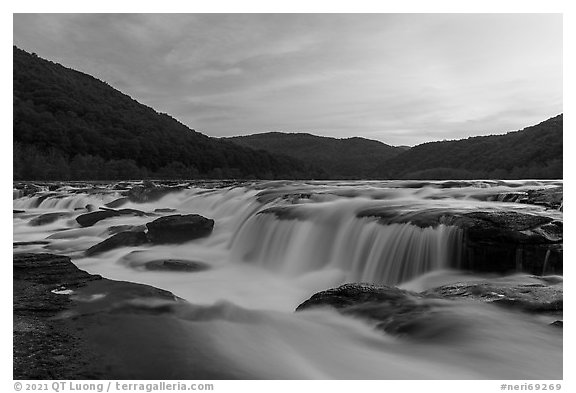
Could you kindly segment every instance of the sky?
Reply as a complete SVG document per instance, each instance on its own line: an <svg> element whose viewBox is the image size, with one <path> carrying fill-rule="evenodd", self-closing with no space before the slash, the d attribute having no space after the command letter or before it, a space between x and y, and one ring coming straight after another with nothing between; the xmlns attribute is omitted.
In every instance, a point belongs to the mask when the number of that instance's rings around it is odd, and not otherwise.
<svg viewBox="0 0 576 393"><path fill-rule="evenodd" d="M563 112L562 43L562 14L13 14L13 42L19 48L99 78L144 104L169 114L194 130L216 137L250 134L273 131L303 132L340 138L359 136L394 145L415 145L423 142L504 133L538 123Z"/></svg>

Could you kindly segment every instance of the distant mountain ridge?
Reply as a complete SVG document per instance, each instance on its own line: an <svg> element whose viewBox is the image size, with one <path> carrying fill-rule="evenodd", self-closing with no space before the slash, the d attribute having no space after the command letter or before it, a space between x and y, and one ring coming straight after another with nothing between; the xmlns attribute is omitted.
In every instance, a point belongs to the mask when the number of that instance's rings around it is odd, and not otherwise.
<svg viewBox="0 0 576 393"><path fill-rule="evenodd" d="M347 179L374 178L378 176L377 170L380 165L406 150L391 146L378 141L357 137L342 139L314 135L307 133L294 133L268 132L265 133L225 138L239 145L276 154L283 154L311 165L316 165L326 172L333 179Z"/></svg>
<svg viewBox="0 0 576 393"><path fill-rule="evenodd" d="M309 178L323 176L322 172L286 156L274 156L266 152L254 150L196 132L166 114L158 113L105 83L89 75L40 58L13 46L13 105L14 179L57 180L80 179L123 179L152 177L175 178L264 178L268 179L297 178Z"/></svg>
<svg viewBox="0 0 576 393"><path fill-rule="evenodd" d="M535 125L502 135L478 136L459 140L430 142L418 145L387 161L379 167L378 173L381 178L438 179L502 178L507 179L530 178L552 178L559 179L563 177L562 167L563 157L563 113Z"/></svg>
<svg viewBox="0 0 576 393"><path fill-rule="evenodd" d="M274 132L227 138L212 138L191 129L166 114L159 113L90 75L70 69L14 47L13 52L13 176L15 180L97 180L159 178L332 179L391 179L562 178L563 140L563 114L559 115L533 126L503 135L479 136L460 140L425 143L411 148L405 146L395 147L376 141L357 137L340 139L303 133L286 133Z"/></svg>

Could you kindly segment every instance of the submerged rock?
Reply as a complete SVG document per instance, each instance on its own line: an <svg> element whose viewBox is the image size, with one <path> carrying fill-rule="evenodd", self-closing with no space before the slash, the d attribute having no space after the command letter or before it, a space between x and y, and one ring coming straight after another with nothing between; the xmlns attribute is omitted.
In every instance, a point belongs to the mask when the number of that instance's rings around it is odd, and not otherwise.
<svg viewBox="0 0 576 393"><path fill-rule="evenodd" d="M206 218L197 214L191 214L187 215L172 215L159 218L147 224L149 240L154 243L175 243L184 242L208 236L212 233L214 225L214 220Z"/></svg>
<svg viewBox="0 0 576 393"><path fill-rule="evenodd" d="M40 226L49 224L54 222L61 218L68 217L72 215L72 213L68 212L55 212L51 213L46 213L34 218L30 220L29 225L34 226Z"/></svg>
<svg viewBox="0 0 576 393"><path fill-rule="evenodd" d="M188 260L178 259L159 259L145 262L142 266L149 270L172 271L191 272L195 272L204 271L209 269L209 265L202 262Z"/></svg>
<svg viewBox="0 0 576 393"><path fill-rule="evenodd" d="M46 245L51 243L48 241L38 240L40 241L35 241L17 242L13 242L13 247L25 246L32 245Z"/></svg>
<svg viewBox="0 0 576 393"><path fill-rule="evenodd" d="M129 202L129 198L125 197L121 197L123 198L119 198L104 205L107 207L112 208L117 208Z"/></svg>
<svg viewBox="0 0 576 393"><path fill-rule="evenodd" d="M180 191L188 187L186 186L169 186L157 185L150 181L146 181L141 185L135 186L125 193L125 195L129 201L137 203L153 202L158 200L170 193Z"/></svg>
<svg viewBox="0 0 576 393"><path fill-rule="evenodd" d="M154 210L154 212L161 213L170 213L175 212L178 210L171 208L158 208Z"/></svg>
<svg viewBox="0 0 576 393"><path fill-rule="evenodd" d="M138 246L144 244L148 242L145 232L138 232L126 231L118 233L107 239L91 247L85 251L85 254L89 256L97 254L121 247Z"/></svg>

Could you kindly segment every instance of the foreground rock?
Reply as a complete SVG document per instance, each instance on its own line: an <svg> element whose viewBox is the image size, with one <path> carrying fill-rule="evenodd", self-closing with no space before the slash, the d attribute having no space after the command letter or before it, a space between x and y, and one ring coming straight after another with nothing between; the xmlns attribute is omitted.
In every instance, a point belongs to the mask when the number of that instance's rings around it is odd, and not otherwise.
<svg viewBox="0 0 576 393"><path fill-rule="evenodd" d="M440 315L445 308L436 301L451 301L455 300L474 303L487 303L517 311L547 315L553 320L559 317L559 323L554 322L554 326L562 326L563 300L563 292L562 279L553 277L541 278L533 276L520 279L496 279L492 281L482 281L450 284L420 293L411 292L388 286L381 286L359 283L352 283L317 293L297 307L296 312L321 307L330 307L345 315L351 315L374 322L376 328L392 334L419 337L431 335L443 337L451 331L449 326L448 331L441 331L447 326L431 322ZM439 331L433 327L442 327Z"/></svg>
<svg viewBox="0 0 576 393"><path fill-rule="evenodd" d="M177 298L169 292L144 285L108 280L96 275L91 275L77 268L67 257L48 254L16 254L13 259L14 273L13 310L14 316L13 379L227 379L238 378L226 363L222 361L222 368L218 369L204 359L200 359L194 350L193 337L187 331L191 323L183 320L181 315L190 315L191 305Z"/></svg>
<svg viewBox="0 0 576 393"><path fill-rule="evenodd" d="M375 322L377 328L393 334L407 334L426 319L430 311L430 306L423 301L423 297L415 293L402 290L394 287L365 284L344 284L342 286L317 293L297 307L296 311L301 311L313 308L330 306L344 314L357 316Z"/></svg>
<svg viewBox="0 0 576 393"><path fill-rule="evenodd" d="M193 214L187 215L172 215L159 218L147 224L149 240L154 243L179 243L207 236L212 233L214 225L214 220L206 218L200 215Z"/></svg>

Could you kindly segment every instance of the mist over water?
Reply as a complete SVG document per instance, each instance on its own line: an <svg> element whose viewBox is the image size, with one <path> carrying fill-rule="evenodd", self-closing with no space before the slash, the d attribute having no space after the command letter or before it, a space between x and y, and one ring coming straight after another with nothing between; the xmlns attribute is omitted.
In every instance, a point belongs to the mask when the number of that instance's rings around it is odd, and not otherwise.
<svg viewBox="0 0 576 393"><path fill-rule="evenodd" d="M168 207L176 212L155 214L198 214L215 220L214 232L208 237L176 245L149 245L120 248L87 258L83 251L109 237L109 227L121 225L143 225L158 217L146 216L119 216L101 220L92 227L80 228L75 219L87 205L102 206L122 196L109 185L99 192L85 192L70 186L29 197L14 191L13 208L26 211L14 216L14 242L46 241L50 243L19 246L17 252L46 252L69 255L79 268L110 279L144 283L168 290L191 303L180 310L179 321L183 328L182 345L214 367L225 365L230 375L240 378L294 379L313 378L370 379L561 379L562 367L562 331L548 326L554 319L504 309L490 304L430 299L432 317L411 336L395 336L376 329L373 323L327 309L315 309L294 313L295 308L314 293L352 281L391 285L418 292L448 283L501 278L460 271L463 239L462 229L450 225L420 226L405 222L386 224L364 212L378 211L390 216L422 214L437 211L520 211L562 219L562 213L537 206L503 202L503 195L562 185L562 181L508 181L424 182L392 181L388 182L257 182L225 187L201 185L171 193L152 203L127 203L121 207L150 212ZM145 268L145 262L157 259L185 259L208 265L208 270L193 272L150 271ZM64 213L54 223L32 227L29 220L51 211ZM508 279L528 281L532 278L520 272Z"/></svg>

